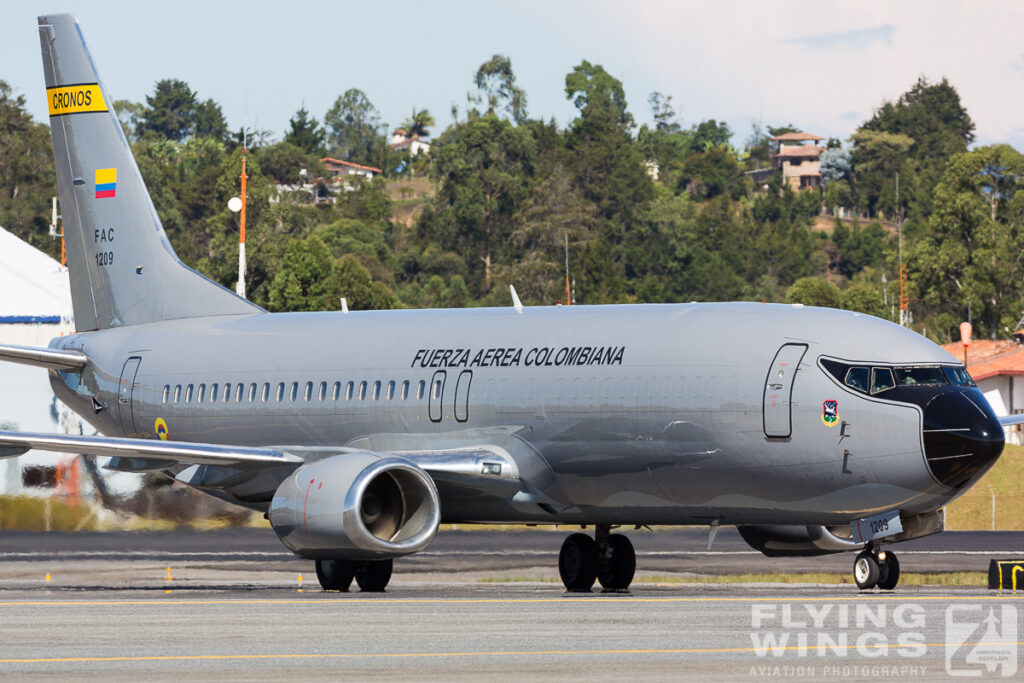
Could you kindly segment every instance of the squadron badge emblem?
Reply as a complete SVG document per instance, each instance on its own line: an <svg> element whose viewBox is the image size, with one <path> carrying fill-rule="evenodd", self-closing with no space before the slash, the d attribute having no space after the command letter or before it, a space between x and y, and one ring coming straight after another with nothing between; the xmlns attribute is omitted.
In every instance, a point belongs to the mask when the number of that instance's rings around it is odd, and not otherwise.
<svg viewBox="0 0 1024 683"><path fill-rule="evenodd" d="M824 400L822 407L822 413L821 417L822 421L826 426L831 427L837 424L839 418L838 407L838 401L834 399Z"/></svg>

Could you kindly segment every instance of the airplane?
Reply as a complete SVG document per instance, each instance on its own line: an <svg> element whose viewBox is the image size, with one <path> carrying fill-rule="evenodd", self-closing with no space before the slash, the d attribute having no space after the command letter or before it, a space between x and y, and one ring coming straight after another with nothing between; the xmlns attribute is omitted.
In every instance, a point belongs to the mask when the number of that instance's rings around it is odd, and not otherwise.
<svg viewBox="0 0 1024 683"><path fill-rule="evenodd" d="M443 522L580 526L564 539L559 555L559 575L568 592L627 591L634 577L637 556L622 528L661 525L707 525L709 548L720 525L735 525L746 542L769 557L855 552L854 581L861 590L896 588L900 573L898 558L884 546L943 531L945 506L969 489L999 458L1005 441L1000 421L958 360L914 331L871 316L826 308L746 302L523 307L517 296L509 308L269 313L179 262L163 229L74 16L59 13L38 20L77 334L54 339L47 348L0 346L0 359L47 368L53 392L103 436L0 432L0 455L11 458L33 448L109 458L107 469L160 473L226 501L263 513L286 548L314 563L324 590L384 591L392 575L393 560L425 549Z"/></svg>

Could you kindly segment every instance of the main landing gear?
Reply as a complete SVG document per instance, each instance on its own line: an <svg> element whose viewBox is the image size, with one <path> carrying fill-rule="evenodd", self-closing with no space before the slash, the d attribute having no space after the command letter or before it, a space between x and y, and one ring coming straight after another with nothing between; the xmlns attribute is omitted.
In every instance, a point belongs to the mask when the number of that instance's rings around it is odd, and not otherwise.
<svg viewBox="0 0 1024 683"><path fill-rule="evenodd" d="M315 564L317 577L323 589L327 590L347 592L354 579L361 590L365 592L383 592L390 580L393 568L393 563L391 559L371 561L364 561L342 560L317 560Z"/></svg>
<svg viewBox="0 0 1024 683"><path fill-rule="evenodd" d="M858 554L854 563L854 578L859 589L868 590L877 587L883 590L893 590L898 583L900 575L900 565L895 553L868 546L865 550Z"/></svg>
<svg viewBox="0 0 1024 683"><path fill-rule="evenodd" d="M611 534L609 525L597 525L594 539L582 533L571 534L563 542L559 556L559 574L567 590L571 592L590 592L597 579L605 591L625 591L631 583L635 572L636 562L634 549L628 538L621 534Z"/></svg>

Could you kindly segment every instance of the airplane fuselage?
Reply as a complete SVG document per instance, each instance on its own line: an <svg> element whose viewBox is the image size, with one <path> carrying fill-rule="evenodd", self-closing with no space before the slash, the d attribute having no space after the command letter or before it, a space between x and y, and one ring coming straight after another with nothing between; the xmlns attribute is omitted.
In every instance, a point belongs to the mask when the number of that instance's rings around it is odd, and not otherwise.
<svg viewBox="0 0 1024 683"><path fill-rule="evenodd" d="M915 333L872 317L825 309L740 303L722 304L570 307L490 309L253 315L197 318L109 329L55 340L56 347L83 350L93 362L81 374L52 372L54 390L105 434L241 445L339 446L386 452L408 449L455 449L485 442L504 449L514 460L528 494L514 499L439 485L444 520L636 524L744 523L837 524L892 508L917 515L943 506L959 491L937 482L925 457L921 407L860 394L843 385L819 363L822 357L858 363L956 365L951 356ZM190 474L190 483L217 489L228 498L265 510L281 473L239 485L214 486L223 476L216 469ZM174 346L164 343L172 326Z"/></svg>

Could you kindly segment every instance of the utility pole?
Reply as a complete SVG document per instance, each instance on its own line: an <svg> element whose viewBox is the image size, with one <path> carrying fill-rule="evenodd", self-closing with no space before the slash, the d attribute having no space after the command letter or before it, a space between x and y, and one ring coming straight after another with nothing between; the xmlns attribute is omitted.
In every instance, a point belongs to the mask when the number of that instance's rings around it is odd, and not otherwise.
<svg viewBox="0 0 1024 683"><path fill-rule="evenodd" d="M899 324L905 327L908 325L909 317L909 304L907 296L907 271L902 256L902 223L903 213L899 198L899 174L897 170L895 175L896 189L896 197L898 228L898 252L900 293L899 298Z"/></svg>
<svg viewBox="0 0 1024 683"><path fill-rule="evenodd" d="M246 263L245 240L246 198L246 150L243 138L242 161L242 167L240 180L241 186L240 231L239 254L239 265L238 282L236 291L238 295L244 298L246 294L245 279Z"/></svg>

